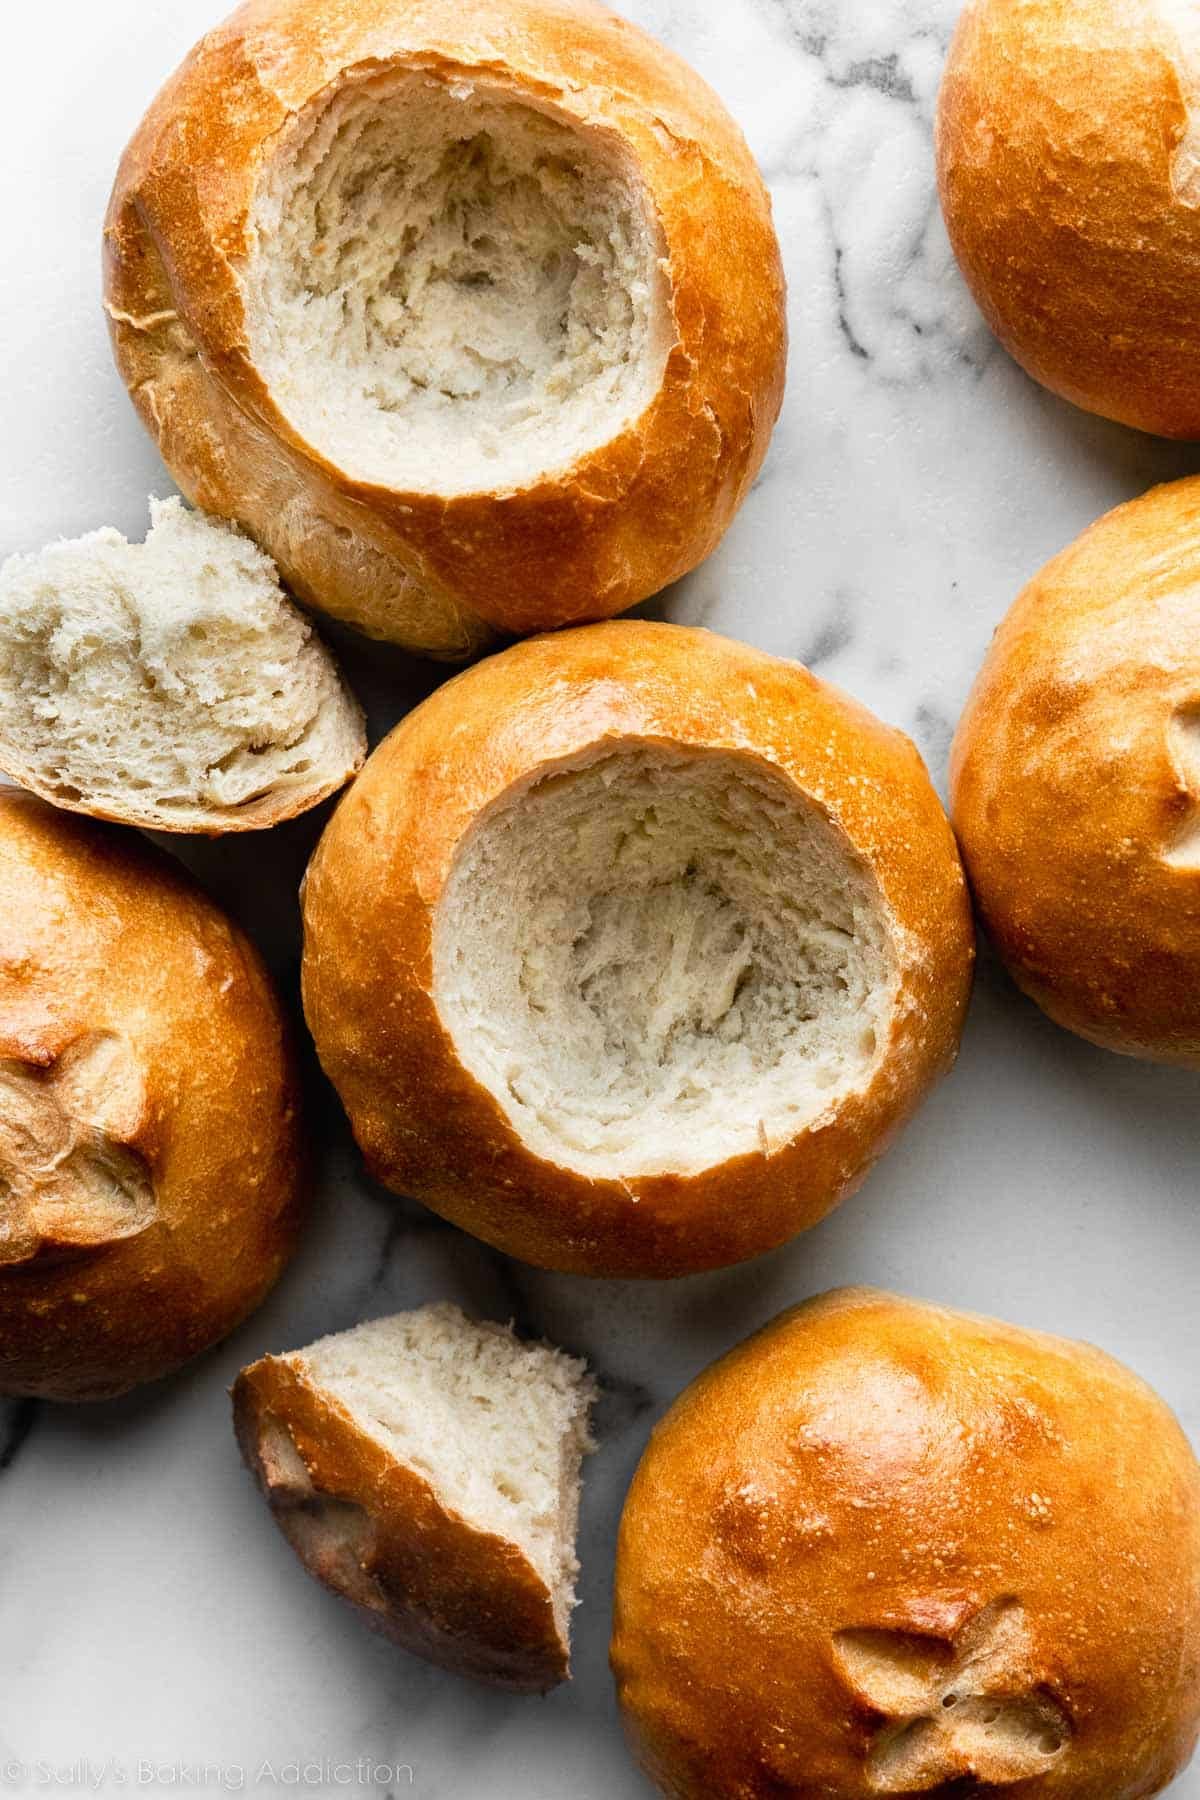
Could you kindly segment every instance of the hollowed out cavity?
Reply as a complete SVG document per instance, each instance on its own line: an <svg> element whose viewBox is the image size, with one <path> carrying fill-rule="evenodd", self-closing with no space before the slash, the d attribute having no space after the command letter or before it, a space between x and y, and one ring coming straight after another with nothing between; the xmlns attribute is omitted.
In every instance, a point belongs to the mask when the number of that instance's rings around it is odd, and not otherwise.
<svg viewBox="0 0 1200 1800"><path fill-rule="evenodd" d="M422 70L395 70L348 82L312 103L279 138L260 178L252 212L252 249L242 270L252 353L285 414L308 440L352 476L404 489L453 493L525 484L609 441L642 412L659 385L670 335L657 224L635 170L610 136L517 100L504 85L475 78L449 82Z"/></svg>
<svg viewBox="0 0 1200 1800"><path fill-rule="evenodd" d="M496 1098L527 1145L544 1158L596 1177L698 1171L737 1154L776 1149L869 1080L884 1049L895 1001L897 970L885 905L871 872L817 807L781 776L738 754L631 744L512 791L481 820L460 847L438 910L434 938L435 998L462 1062Z"/></svg>

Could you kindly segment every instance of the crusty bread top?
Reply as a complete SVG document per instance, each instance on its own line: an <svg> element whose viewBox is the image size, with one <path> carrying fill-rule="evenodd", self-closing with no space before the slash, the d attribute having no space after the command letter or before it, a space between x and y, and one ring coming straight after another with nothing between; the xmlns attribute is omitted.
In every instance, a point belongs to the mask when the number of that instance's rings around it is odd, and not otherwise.
<svg viewBox="0 0 1200 1800"><path fill-rule="evenodd" d="M604 6L570 0L421 0L254 0L202 41L152 105L121 163L106 225L106 302L118 361L133 397L183 490L210 510L235 515L269 549L295 592L373 633L450 655L466 653L488 630L535 630L617 612L684 573L715 546L759 468L782 397L786 333L781 265L766 193L741 134L715 96L682 61ZM633 166L662 241L672 340L659 387L639 416L561 471L456 496L357 480L290 424L254 360L243 275L252 256L256 185L273 148L318 96L323 104L363 76L411 70L465 93L473 82L551 115Z"/></svg>
<svg viewBox="0 0 1200 1800"><path fill-rule="evenodd" d="M1057 1021L1112 1050L1200 1065L1200 650L1196 630L1196 597L1200 584L1200 477L1157 488L1099 520L1030 582L998 630L958 726L951 765L952 810L982 918L1018 981Z"/></svg>
<svg viewBox="0 0 1200 1800"><path fill-rule="evenodd" d="M286 1356L263 1358L240 1374L233 1393L238 1439L281 1528L311 1573L363 1610L371 1624L405 1647L447 1668L520 1691L544 1691L567 1676L581 1457L591 1447L586 1418L596 1390L582 1363L544 1345L523 1343L501 1325L469 1320L455 1306L437 1305L358 1326Z"/></svg>
<svg viewBox="0 0 1200 1800"><path fill-rule="evenodd" d="M284 1021L267 976L249 942L174 864L140 838L59 812L29 795L7 790L0 793L0 1188L0 1392L72 1399L105 1397L166 1373L232 1329L272 1285L295 1244L301 1213L298 1093Z"/></svg>
<svg viewBox="0 0 1200 1800"><path fill-rule="evenodd" d="M151 501L151 529L144 544L131 544L112 528L8 559L0 570L0 769L61 808L164 831L217 833L263 828L303 812L345 784L366 756L363 718L329 653L282 591L270 560L238 531L170 501Z"/></svg>
<svg viewBox="0 0 1200 1800"><path fill-rule="evenodd" d="M317 1047L373 1169L402 1192L414 1193L476 1234L530 1261L592 1273L675 1274L752 1256L815 1222L862 1176L955 1053L970 984L973 944L964 882L948 823L912 743L801 668L710 633L629 620L538 639L495 656L439 690L379 747L330 823L305 878L304 999ZM746 772L789 829L779 789L821 816L830 842L864 873L861 888L883 920L882 984L896 983L881 1010L881 1040L802 1129L757 1133L699 1171L636 1160L620 1171L555 1155L522 1135L519 1115L477 1076L478 1059L459 1050L467 1010L439 1004L436 944L439 911L462 850L482 821L519 817L519 797L540 779L588 765L620 752L609 768L617 781L630 777L626 753L678 752L684 765L698 754ZM478 1027L502 1038L509 1021L503 1007Z"/></svg>
<svg viewBox="0 0 1200 1800"><path fill-rule="evenodd" d="M936 154L943 211L958 260L984 315L1003 343L1033 377L1082 407L1148 431L1179 437L1200 436L1200 163L1200 28L1189 0L968 0L952 45L939 102Z"/></svg>
<svg viewBox="0 0 1200 1800"><path fill-rule="evenodd" d="M1127 1370L1092 1347L868 1290L848 1290L790 1310L701 1375L658 1426L629 1492L618 1543L613 1660L626 1721L651 1774L674 1800L765 1792L856 1800L933 1791L1041 1793L1059 1800L1139 1800L1161 1788L1190 1756L1200 1719L1200 1468L1164 1403Z"/></svg>

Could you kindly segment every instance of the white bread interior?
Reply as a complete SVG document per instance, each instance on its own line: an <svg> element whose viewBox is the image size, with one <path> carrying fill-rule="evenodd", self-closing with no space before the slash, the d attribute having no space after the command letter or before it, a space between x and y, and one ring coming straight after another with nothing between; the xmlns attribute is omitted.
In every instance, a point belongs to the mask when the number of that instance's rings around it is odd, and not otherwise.
<svg viewBox="0 0 1200 1800"><path fill-rule="evenodd" d="M299 609L284 595L272 562L242 533L172 500L151 502L151 529L144 544L132 544L111 527L8 559L0 570L0 760L11 775L51 800L81 810L164 829L223 830L290 816L343 785L363 760L366 746L362 717L331 656Z"/></svg>
<svg viewBox="0 0 1200 1800"><path fill-rule="evenodd" d="M632 161L603 130L583 127L519 96L499 79L446 80L426 70L394 70L345 80L330 96L314 101L278 138L260 176L251 223L251 249L242 270L252 354L284 415L311 445L351 477L399 489L449 495L526 485L612 439L642 412L660 384L671 332L657 223Z"/></svg>
<svg viewBox="0 0 1200 1800"><path fill-rule="evenodd" d="M597 1179L694 1172L785 1143L870 1080L883 1054L898 993L898 962L886 906L874 876L821 810L779 774L738 753L633 743L573 763L510 792L475 824L460 848L439 904L434 933L434 997L461 1061L496 1099L527 1146L546 1159Z"/></svg>
<svg viewBox="0 0 1200 1800"><path fill-rule="evenodd" d="M475 1528L511 1542L522 1552L551 1592L557 1626L566 1642L578 1571L575 1547L582 1456L592 1448L587 1417L597 1389L583 1362L547 1345L523 1342L501 1324L470 1319L452 1304L439 1304L373 1321L318 1341L292 1358L324 1393L348 1412L359 1430L428 1482L440 1504Z"/></svg>

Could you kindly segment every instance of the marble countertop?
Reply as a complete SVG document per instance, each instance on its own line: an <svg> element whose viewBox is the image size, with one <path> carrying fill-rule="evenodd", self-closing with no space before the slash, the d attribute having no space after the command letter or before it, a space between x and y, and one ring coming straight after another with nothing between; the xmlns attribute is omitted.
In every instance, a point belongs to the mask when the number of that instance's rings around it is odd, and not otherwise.
<svg viewBox="0 0 1200 1800"><path fill-rule="evenodd" d="M364 1178L334 1100L312 1074L313 1114L323 1150L318 1202L304 1249L270 1301L234 1338L173 1382L91 1410L0 1405L0 1791L36 1791L38 1760L54 1765L56 1785L160 1794L237 1790L481 1800L631 1800L649 1793L623 1750L606 1664L611 1561L619 1503L652 1423L681 1386L714 1356L790 1302L834 1284L868 1281L1100 1342L1155 1384L1200 1443L1196 1078L1117 1060L1060 1033L1021 999L985 953L960 1064L856 1199L792 1247L739 1270L671 1285L600 1284L537 1273L505 1260ZM744 124L771 187L790 281L791 367L786 406L764 474L717 556L646 612L708 626L805 661L914 736L941 785L954 721L990 632L1026 578L1096 515L1150 484L1200 467L1200 455L1088 418L1032 386L989 338L953 266L933 193L930 120L956 0L626 0L623 8L696 64ZM543 1701L502 1698L394 1652L301 1575L236 1460L225 1389L239 1366L259 1354L435 1297L451 1297L585 1353L604 1379L599 1451L587 1468L574 1682ZM111 522L141 537L147 495L170 487L112 372L97 296L100 220L119 148L161 79L214 17L220 0L62 0L5 17L8 81L0 128L6 199L0 317L6 396L0 454L0 553ZM186 859L255 934L293 997L298 962L296 885L321 821L314 816L262 838L186 847ZM442 677L434 668L338 639L379 735ZM1200 1800L1200 1767L1171 1790L1177 1800Z"/></svg>

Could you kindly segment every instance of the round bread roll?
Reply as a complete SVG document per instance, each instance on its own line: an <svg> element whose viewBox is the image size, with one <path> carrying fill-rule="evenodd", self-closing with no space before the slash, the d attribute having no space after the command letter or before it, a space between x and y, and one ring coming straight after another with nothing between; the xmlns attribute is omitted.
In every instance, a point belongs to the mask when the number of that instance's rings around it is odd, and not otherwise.
<svg viewBox="0 0 1200 1800"><path fill-rule="evenodd" d="M0 1394L70 1400L102 1399L171 1371L228 1333L266 1295L293 1249L302 1213L296 1089L282 1014L258 957L242 934L160 854L135 837L57 811L30 795L0 791Z"/></svg>
<svg viewBox="0 0 1200 1800"><path fill-rule="evenodd" d="M882 1795L1013 1793L1055 1800L1142 1800L1162 1789L1191 1756L1200 1723L1200 1468L1167 1406L1125 1368L1092 1347L868 1290L843 1290L790 1310L703 1373L657 1427L631 1486L619 1532L612 1661L629 1737L652 1780L672 1799L876 1800Z"/></svg>
<svg viewBox="0 0 1200 1800"><path fill-rule="evenodd" d="M1200 643L1195 626L1200 579L1200 478L1157 489L1101 519L1033 579L998 630L959 724L950 766L953 814L982 920L1020 986L1056 1021L1106 1049L1200 1067Z"/></svg>
<svg viewBox="0 0 1200 1800"><path fill-rule="evenodd" d="M1200 437L1200 11L1192 0L968 0L953 41L939 101L936 159L943 211L958 262L991 328L1030 376L1086 410L1168 437Z"/></svg>
<svg viewBox="0 0 1200 1800"><path fill-rule="evenodd" d="M105 301L119 368L177 483L203 508L241 523L271 554L294 593L370 634L445 658L463 658L498 631L517 634L615 614L680 577L713 550L758 472L781 401L785 359L784 284L766 191L737 125L693 71L643 32L589 0L252 0L198 45L156 100L122 159L105 230Z"/></svg>
<svg viewBox="0 0 1200 1800"><path fill-rule="evenodd" d="M963 877L948 823L912 743L800 667L696 629L621 621L514 646L438 690L376 750L325 832L306 877L303 987L308 1023L373 1173L495 1246L537 1265L597 1275L669 1276L720 1266L769 1250L818 1220L857 1184L956 1052L970 983L973 939Z"/></svg>
<svg viewBox="0 0 1200 1800"><path fill-rule="evenodd" d="M308 1571L396 1644L446 1669L517 1692L546 1692L569 1675L569 1625L578 1570L575 1548L582 1456L591 1449L587 1415L597 1389L582 1363L544 1344L523 1343L502 1325L469 1320L454 1306L437 1305L358 1326L285 1356L267 1356L242 1371L232 1391L235 1427L241 1450L281 1530Z"/></svg>

